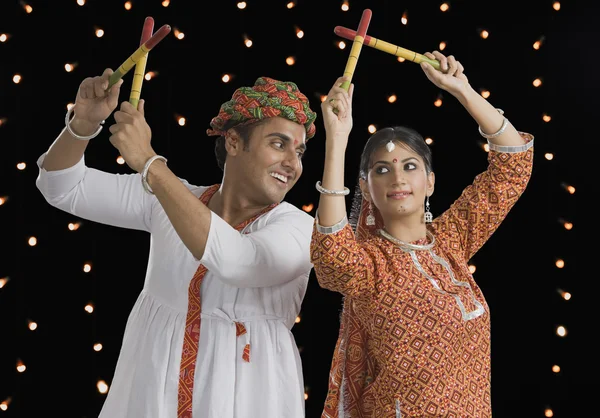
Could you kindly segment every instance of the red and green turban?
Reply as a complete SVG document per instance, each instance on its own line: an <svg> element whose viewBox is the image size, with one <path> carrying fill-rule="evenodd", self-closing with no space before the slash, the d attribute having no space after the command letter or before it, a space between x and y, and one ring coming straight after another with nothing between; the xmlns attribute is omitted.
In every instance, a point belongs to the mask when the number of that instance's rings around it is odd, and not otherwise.
<svg viewBox="0 0 600 418"><path fill-rule="evenodd" d="M310 108L308 98L298 90L296 83L279 81L266 77L259 77L253 87L242 87L237 89L230 100L222 104L218 115L211 120L210 125L212 129L207 130L208 136L223 136L227 130L239 124L246 124L262 120L267 118L279 116L305 126L307 140L314 136L316 129L314 122L317 115Z"/></svg>

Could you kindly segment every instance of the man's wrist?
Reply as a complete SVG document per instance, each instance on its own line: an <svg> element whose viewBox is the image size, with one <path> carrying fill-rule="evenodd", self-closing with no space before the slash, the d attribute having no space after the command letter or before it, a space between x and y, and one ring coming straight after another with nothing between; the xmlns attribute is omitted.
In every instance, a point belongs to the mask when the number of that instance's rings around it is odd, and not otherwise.
<svg viewBox="0 0 600 418"><path fill-rule="evenodd" d="M98 129L101 123L93 123L86 120L80 119L75 116L70 120L69 124L72 131L78 135L84 136L88 136L94 134Z"/></svg>

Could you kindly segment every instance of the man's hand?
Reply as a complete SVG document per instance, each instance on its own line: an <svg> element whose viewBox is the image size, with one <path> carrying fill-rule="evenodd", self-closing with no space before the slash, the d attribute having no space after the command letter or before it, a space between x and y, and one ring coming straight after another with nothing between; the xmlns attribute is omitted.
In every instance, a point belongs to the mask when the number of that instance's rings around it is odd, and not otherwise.
<svg viewBox="0 0 600 418"><path fill-rule="evenodd" d="M114 118L116 122L109 129L112 134L109 139L111 143L120 153L130 168L138 172L142 171L146 162L150 158L156 154L151 145L151 130L144 117L144 110L145 100L139 100L138 110L127 101L122 103L120 109L114 113Z"/></svg>

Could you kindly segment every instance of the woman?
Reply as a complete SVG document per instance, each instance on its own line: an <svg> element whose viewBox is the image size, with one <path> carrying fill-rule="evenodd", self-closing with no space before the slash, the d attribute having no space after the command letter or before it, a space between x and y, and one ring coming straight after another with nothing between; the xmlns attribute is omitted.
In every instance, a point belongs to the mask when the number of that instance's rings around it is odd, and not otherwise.
<svg viewBox="0 0 600 418"><path fill-rule="evenodd" d="M365 145L360 164L360 179L348 222L344 196L350 192L344 185L344 155L352 125L351 102L354 85L346 92L341 86L344 78L338 79L322 105L326 137L326 153L323 180L316 185L321 195L311 243L311 258L321 287L344 294L344 306L338 339L331 367L329 389L322 417L396 418L401 417L491 417L490 378L490 315L484 296L471 275L467 263L493 233L524 191L531 175L533 155L533 136L516 130L504 116L471 87L459 61L436 51L425 55L441 63L439 72L427 63L421 63L421 68L432 83L456 97L478 124L480 133L489 143L488 166L447 210L434 220L429 210L429 197L433 194L435 178L432 168L431 151L418 133L405 127L387 128L374 133Z"/></svg>

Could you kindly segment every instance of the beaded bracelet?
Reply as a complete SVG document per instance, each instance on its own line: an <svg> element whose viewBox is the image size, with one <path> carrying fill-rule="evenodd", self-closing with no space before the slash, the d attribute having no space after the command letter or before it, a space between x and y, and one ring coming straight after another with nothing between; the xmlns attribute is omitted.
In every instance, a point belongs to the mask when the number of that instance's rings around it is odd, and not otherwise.
<svg viewBox="0 0 600 418"><path fill-rule="evenodd" d="M141 179L143 187L146 192L150 194L154 194L147 181L147 177L149 169L151 163L158 159L163 161L166 165L167 159L164 157L160 155L156 155L150 158L149 158L145 165L141 174Z"/></svg>
<svg viewBox="0 0 600 418"><path fill-rule="evenodd" d="M75 106L71 106L68 110L65 117L65 124L66 128L70 135L79 140L89 140L95 138L99 134L102 129L105 122L105 120L101 121L100 125L96 131L92 134L88 136L82 136L77 134L71 129L70 124L70 117L72 113Z"/></svg>
<svg viewBox="0 0 600 418"><path fill-rule="evenodd" d="M322 194L329 195L337 195L344 196L349 194L350 190L346 187L344 187L344 190L330 190L323 188L320 181L317 181L316 185L315 186L318 191Z"/></svg>

